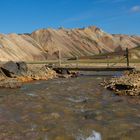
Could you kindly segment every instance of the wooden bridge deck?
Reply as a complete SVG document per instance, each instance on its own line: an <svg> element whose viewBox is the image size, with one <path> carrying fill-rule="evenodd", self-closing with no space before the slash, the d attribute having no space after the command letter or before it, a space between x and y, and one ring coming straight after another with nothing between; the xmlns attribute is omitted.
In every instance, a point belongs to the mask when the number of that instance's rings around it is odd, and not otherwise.
<svg viewBox="0 0 140 140"><path fill-rule="evenodd" d="M62 70L77 71L126 71L126 70L130 71L136 69L133 67L66 67L56 66L58 67L53 67L54 70Z"/></svg>

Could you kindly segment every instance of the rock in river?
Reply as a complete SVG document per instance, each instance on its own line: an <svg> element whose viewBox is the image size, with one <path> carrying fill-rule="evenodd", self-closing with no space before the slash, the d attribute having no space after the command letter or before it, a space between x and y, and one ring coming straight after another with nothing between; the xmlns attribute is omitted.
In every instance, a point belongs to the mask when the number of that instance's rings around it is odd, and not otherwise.
<svg viewBox="0 0 140 140"><path fill-rule="evenodd" d="M101 84L106 88L110 90L116 91L114 92L118 95L124 95L135 96L139 96L140 94L140 72L125 72L123 76L119 77L111 78L110 80L106 81L105 81Z"/></svg>

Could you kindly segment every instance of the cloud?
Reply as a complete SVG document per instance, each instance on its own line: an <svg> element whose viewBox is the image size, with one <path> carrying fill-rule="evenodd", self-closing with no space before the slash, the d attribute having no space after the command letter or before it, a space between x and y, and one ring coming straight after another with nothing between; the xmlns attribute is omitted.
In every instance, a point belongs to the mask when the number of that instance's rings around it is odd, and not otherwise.
<svg viewBox="0 0 140 140"><path fill-rule="evenodd" d="M140 12L140 6L139 5L135 5L137 6L133 6L131 9L131 12Z"/></svg>
<svg viewBox="0 0 140 140"><path fill-rule="evenodd" d="M75 17L71 18L65 19L65 22L74 22L79 21L86 20L90 18L91 17L87 15L86 17L86 15L84 16Z"/></svg>
<svg viewBox="0 0 140 140"><path fill-rule="evenodd" d="M82 13L78 15L76 15L72 17L65 19L63 22L67 23L72 22L82 21L90 19L93 17L93 11L91 10L92 11L87 11Z"/></svg>

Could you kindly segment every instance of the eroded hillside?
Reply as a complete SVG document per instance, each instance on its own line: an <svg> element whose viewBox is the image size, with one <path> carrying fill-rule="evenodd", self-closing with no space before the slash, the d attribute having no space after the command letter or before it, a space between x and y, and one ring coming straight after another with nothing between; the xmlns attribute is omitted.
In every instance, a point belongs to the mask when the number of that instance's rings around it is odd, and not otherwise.
<svg viewBox="0 0 140 140"><path fill-rule="evenodd" d="M20 35L16 34L7 34L9 35L0 34L0 50L1 54L0 57L0 61L14 60L15 61L32 61L50 59L54 59L58 58L58 52L60 49L62 57L88 56L101 53L118 51L124 49L128 46L129 49L137 47L140 43L140 38L139 36L117 35L113 35L106 33L100 29L94 26L90 27L89 27L81 29L62 29L64 28L58 29L44 29L38 30L30 34L24 34Z"/></svg>

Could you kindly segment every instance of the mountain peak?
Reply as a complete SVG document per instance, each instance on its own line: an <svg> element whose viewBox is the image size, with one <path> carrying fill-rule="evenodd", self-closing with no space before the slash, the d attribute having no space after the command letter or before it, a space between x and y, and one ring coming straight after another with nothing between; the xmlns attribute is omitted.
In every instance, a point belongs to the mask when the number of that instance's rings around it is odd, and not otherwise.
<svg viewBox="0 0 140 140"><path fill-rule="evenodd" d="M62 56L63 57L87 56L89 56L106 52L113 52L119 49L132 48L137 47L140 43L140 38L139 36L117 35L113 35L106 33L99 28L95 26L91 26L84 28L66 29L62 27L58 29L54 29L50 28L46 29L45 28L37 30L30 34L11 34L5 35L1 34L0 37L0 46L1 52L0 61L6 61L10 60L17 61L34 61L39 60L54 59L58 58L58 50L61 50Z"/></svg>

